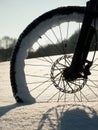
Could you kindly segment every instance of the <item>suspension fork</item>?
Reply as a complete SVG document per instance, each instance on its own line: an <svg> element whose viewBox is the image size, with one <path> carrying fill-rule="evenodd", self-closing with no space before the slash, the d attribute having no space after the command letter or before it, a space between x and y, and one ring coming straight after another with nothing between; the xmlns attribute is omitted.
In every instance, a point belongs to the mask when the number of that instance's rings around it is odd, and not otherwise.
<svg viewBox="0 0 98 130"><path fill-rule="evenodd" d="M75 74L77 74L83 70L83 67L86 62L87 57L91 43L93 36L95 32L95 30L91 25L94 17L94 13L96 9L96 6L95 1L98 2L95 0L96 1L92 0L91 1L87 3L87 5L85 15L83 20L83 24L81 29L78 41L76 47L72 61L70 68L70 72L74 75Z"/></svg>

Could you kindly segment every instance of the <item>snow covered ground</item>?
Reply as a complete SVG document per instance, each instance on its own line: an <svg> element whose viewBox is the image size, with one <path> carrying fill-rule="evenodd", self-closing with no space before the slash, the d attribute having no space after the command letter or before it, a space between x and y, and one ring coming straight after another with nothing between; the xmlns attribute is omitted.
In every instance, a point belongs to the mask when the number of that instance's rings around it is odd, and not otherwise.
<svg viewBox="0 0 98 130"><path fill-rule="evenodd" d="M89 102L71 102L63 103L65 102L53 103L37 103L28 105L26 104L17 104L14 99L11 90L11 88L9 76L9 62L3 62L1 63L0 64L0 130L45 130L98 130L98 103L97 101Z"/></svg>

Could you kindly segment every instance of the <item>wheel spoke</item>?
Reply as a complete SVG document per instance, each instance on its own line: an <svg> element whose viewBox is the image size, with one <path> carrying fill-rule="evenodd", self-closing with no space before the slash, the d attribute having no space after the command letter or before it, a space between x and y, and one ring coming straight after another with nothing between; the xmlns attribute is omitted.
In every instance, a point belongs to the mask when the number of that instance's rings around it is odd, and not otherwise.
<svg viewBox="0 0 98 130"><path fill-rule="evenodd" d="M48 89L52 84L52 83L48 86L38 95L37 96L36 98L40 97L47 89L48 91Z"/></svg>

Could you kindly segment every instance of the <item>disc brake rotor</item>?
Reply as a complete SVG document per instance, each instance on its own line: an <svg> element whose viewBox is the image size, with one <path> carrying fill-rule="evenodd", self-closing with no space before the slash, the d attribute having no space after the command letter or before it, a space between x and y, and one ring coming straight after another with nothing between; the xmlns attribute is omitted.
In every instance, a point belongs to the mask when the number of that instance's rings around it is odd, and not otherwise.
<svg viewBox="0 0 98 130"><path fill-rule="evenodd" d="M79 91L83 88L87 81L87 79L82 77L80 78L78 78L72 81L67 81L69 80L65 79L63 74L64 70L65 69L70 66L72 59L72 55L66 55L64 56L63 56L57 59L53 64L51 68L51 80L56 88L60 90L60 91L66 93L71 93L69 94L74 93L75 93Z"/></svg>

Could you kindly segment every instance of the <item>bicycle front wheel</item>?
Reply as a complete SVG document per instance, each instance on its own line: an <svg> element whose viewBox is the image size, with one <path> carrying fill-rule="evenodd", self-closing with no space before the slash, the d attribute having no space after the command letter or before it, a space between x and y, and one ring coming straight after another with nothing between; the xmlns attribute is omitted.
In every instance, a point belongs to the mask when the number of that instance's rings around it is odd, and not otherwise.
<svg viewBox="0 0 98 130"><path fill-rule="evenodd" d="M10 75L11 82L13 94L17 102L42 102L66 100L70 98L66 97L66 93L73 93L72 89L76 87L77 88L73 91L76 92L82 87L79 88L80 84L80 81L76 82L78 83L73 83L73 88L71 88L69 83L66 84L62 76L62 70L70 65L75 46L79 32L82 23L85 10L85 7L62 7L55 9L44 14L39 17L35 20L29 25L27 27L20 36L15 47L11 60ZM81 80L81 84L85 84L85 80L83 79L79 79ZM67 85L68 90L64 87Z"/></svg>

